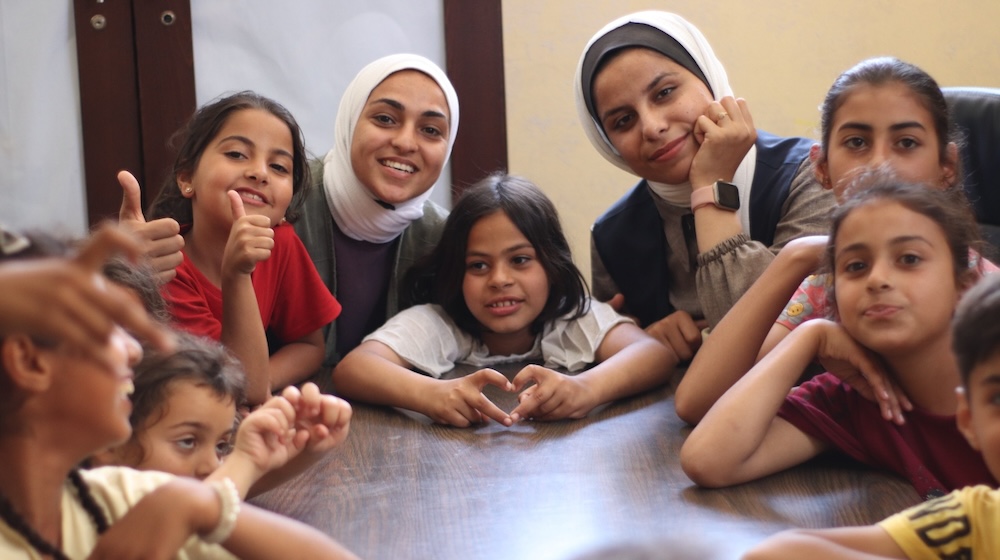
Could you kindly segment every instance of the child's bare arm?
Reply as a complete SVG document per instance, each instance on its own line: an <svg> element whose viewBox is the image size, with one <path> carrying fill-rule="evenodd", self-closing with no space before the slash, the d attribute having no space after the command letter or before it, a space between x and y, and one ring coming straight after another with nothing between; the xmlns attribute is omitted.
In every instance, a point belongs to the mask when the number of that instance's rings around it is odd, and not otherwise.
<svg viewBox="0 0 1000 560"><path fill-rule="evenodd" d="M769 334L773 330L782 329L786 335L788 330L775 325L775 321L803 279L817 268L821 253L827 243L824 235L796 239L783 248L761 276L737 302L713 330L690 365L676 391L675 404L678 417L692 424L699 422L716 401L755 364L766 336L771 344L777 344L781 337L779 331Z"/></svg>
<svg viewBox="0 0 1000 560"><path fill-rule="evenodd" d="M574 376L564 375L540 366L527 366L513 380L514 390L519 391L531 382L536 384L519 394L519 405L510 413L513 421L525 418L552 420L567 418L582 418L597 406L650 388L666 382L678 359L673 351L655 340L634 324L622 323L612 328L605 336L597 350L596 357L599 363L586 371Z"/></svg>
<svg viewBox="0 0 1000 560"><path fill-rule="evenodd" d="M333 379L337 394L371 403L400 407L425 414L436 422L463 427L482 421L484 415L506 425L512 424L510 417L482 394L482 388L489 383L507 391L513 389L511 384L501 373L488 369L483 369L464 377L446 380L435 379L410 370L408 364L386 345L376 341L367 341L347 354L335 368Z"/></svg>
<svg viewBox="0 0 1000 560"><path fill-rule="evenodd" d="M286 387L307 379L319 369L325 356L325 343L321 329L318 329L297 340L284 345L269 358L269 373L271 390L275 392Z"/></svg>
<svg viewBox="0 0 1000 560"><path fill-rule="evenodd" d="M270 395L269 360L267 342L253 285L251 275L257 263L270 257L274 242L270 221L266 216L246 215L242 201L237 193L231 190L228 194L231 202L234 221L223 259L221 270L221 285L223 296L223 313L221 342L241 360L247 377L247 399L250 404L263 404Z"/></svg>
<svg viewBox="0 0 1000 560"><path fill-rule="evenodd" d="M795 530L782 532L769 538L749 551L743 558L747 560L760 560L798 558L808 558L812 560L863 560L906 559L907 557L887 532L878 526L864 526L811 531Z"/></svg>

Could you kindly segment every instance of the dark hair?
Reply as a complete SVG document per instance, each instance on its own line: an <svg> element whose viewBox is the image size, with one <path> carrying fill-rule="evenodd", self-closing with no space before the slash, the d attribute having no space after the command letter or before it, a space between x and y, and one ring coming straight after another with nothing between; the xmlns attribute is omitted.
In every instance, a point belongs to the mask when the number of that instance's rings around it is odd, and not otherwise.
<svg viewBox="0 0 1000 560"><path fill-rule="evenodd" d="M166 415L166 401L175 382L186 381L209 388L219 399L231 398L237 408L245 403L245 373L239 361L218 342L186 333L178 332L176 350L165 353L149 350L134 370L134 391L131 398L133 408L129 419L133 429L132 436L126 444L129 453L137 453L136 462L142 462L144 451L139 443L140 432Z"/></svg>
<svg viewBox="0 0 1000 560"><path fill-rule="evenodd" d="M965 286L976 272L975 268L970 267L970 252L977 250L981 242L978 225L967 199L962 189L936 189L924 184L906 182L898 178L890 169L880 167L862 172L851 182L846 191L846 200L834 210L831 220L831 230L827 247L827 265L835 277L835 244L840 228L847 217L855 210L880 201L889 201L897 203L914 212L929 218L940 227L949 246L956 285ZM836 311L835 291L831 289L828 293L832 310Z"/></svg>
<svg viewBox="0 0 1000 560"><path fill-rule="evenodd" d="M944 162L948 160L947 147L950 141L958 142L958 136L951 123L950 114L945 98L937 82L921 68L893 57L877 57L864 60L842 73L834 82L828 91L820 108L821 114L821 137L823 158L827 157L832 124L836 113L857 87L865 85L880 86L892 83L899 83L907 87L917 98L930 115L934 124L939 147L939 161ZM962 176L956 172L956 177Z"/></svg>
<svg viewBox="0 0 1000 560"><path fill-rule="evenodd" d="M217 135L233 113L249 109L258 109L270 113L287 125L291 133L293 148L293 196L285 215L287 222L297 221L306 190L310 184L310 174L302 131L296 120L286 108L275 101L251 91L243 91L216 100L198 109L184 127L175 133L171 140L171 145L179 146L171 173L164 182L158 195L151 205L148 213L152 219L167 217L173 218L181 224L191 224L193 220L192 201L181 194L176 178L181 174L193 174L207 146Z"/></svg>
<svg viewBox="0 0 1000 560"><path fill-rule="evenodd" d="M537 186L523 178L502 173L494 173L465 190L448 217L439 243L433 252L411 270L407 278L417 301L439 303L461 329L478 337L481 327L468 308L463 295L467 244L470 231L479 220L496 212L503 212L531 243L548 278L550 290L548 299L540 314L532 324L532 332L538 334L547 322L571 313L577 319L587 311L589 292L581 274L573 262L570 248L563 231L554 205Z"/></svg>
<svg viewBox="0 0 1000 560"><path fill-rule="evenodd" d="M104 266L103 271L104 275L113 282L133 292L138 296L150 317L162 323L168 323L171 318L166 300L162 295L155 271L150 264L143 262L132 262L119 257L111 258Z"/></svg>
<svg viewBox="0 0 1000 560"><path fill-rule="evenodd" d="M952 324L952 348L957 360L963 385L967 387L971 371L979 364L1000 354L1000 278L1000 274L987 274L963 295L956 309Z"/></svg>

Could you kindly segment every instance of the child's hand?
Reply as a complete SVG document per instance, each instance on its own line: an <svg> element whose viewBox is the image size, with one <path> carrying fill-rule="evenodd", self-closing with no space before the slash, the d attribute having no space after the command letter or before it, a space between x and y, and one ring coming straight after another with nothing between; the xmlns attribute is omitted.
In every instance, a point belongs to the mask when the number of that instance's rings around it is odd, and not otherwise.
<svg viewBox="0 0 1000 560"><path fill-rule="evenodd" d="M299 453L305 446L308 435L304 430L301 434L295 429L296 415L295 407L284 397L278 396L270 399L263 405L245 417L239 426L232 454L225 461L247 461L257 469L256 478L272 470L282 466Z"/></svg>
<svg viewBox="0 0 1000 560"><path fill-rule="evenodd" d="M233 223L223 256L222 270L224 274L231 272L248 275L254 271L256 264L269 258L274 245L274 233L268 217L259 215L246 215L242 200L237 192L228 190L227 194L230 199L233 217Z"/></svg>
<svg viewBox="0 0 1000 560"><path fill-rule="evenodd" d="M708 326L707 320L694 320L687 311L679 310L658 321L647 326L645 332L665 346L672 349L677 357L682 361L691 360L703 342L702 329Z"/></svg>
<svg viewBox="0 0 1000 560"><path fill-rule="evenodd" d="M584 417L598 404L593 393L584 381L574 376L566 375L538 365L528 365L513 378L514 391L520 391L531 382L536 383L518 394L519 404L511 413L511 419L516 422L522 419L553 420Z"/></svg>
<svg viewBox="0 0 1000 560"><path fill-rule="evenodd" d="M798 328L808 327L817 331L818 339L815 359L820 362L827 371L835 375L853 388L864 397L878 404L885 419L901 425L905 422L902 414L903 410L912 410L913 406L905 394L887 374L878 356L859 344L840 324L822 319L816 319L805 323Z"/></svg>
<svg viewBox="0 0 1000 560"><path fill-rule="evenodd" d="M309 435L304 446L307 452L321 454L342 443L348 435L352 411L350 404L340 398L330 395L322 394L316 384L311 382L304 384L301 391L293 386L285 387L281 396L295 408L295 419L296 441L305 433Z"/></svg>
<svg viewBox="0 0 1000 560"><path fill-rule="evenodd" d="M171 218L161 218L147 223L141 209L141 191L138 181L130 172L122 170L118 173L117 178L123 189L123 198L119 216L119 222L123 228L132 233L143 242L143 253L150 261L161 283L168 283L176 274L176 269L183 261L182 250L184 246L184 240L180 233L179 223Z"/></svg>
<svg viewBox="0 0 1000 560"><path fill-rule="evenodd" d="M511 391L514 387L504 376L495 370L486 368L457 379L443 380L434 384L434 391L427 395L426 402L430 404L420 411L436 422L461 427L466 427L474 423L484 422L484 415L508 427L514 423L509 415L498 407L482 393L482 388L488 384L496 386L506 391Z"/></svg>

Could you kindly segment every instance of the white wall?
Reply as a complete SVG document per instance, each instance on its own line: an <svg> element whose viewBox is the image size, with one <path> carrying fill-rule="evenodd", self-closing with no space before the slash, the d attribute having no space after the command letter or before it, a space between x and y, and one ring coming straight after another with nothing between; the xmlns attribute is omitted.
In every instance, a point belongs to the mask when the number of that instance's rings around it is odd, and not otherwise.
<svg viewBox="0 0 1000 560"><path fill-rule="evenodd" d="M333 122L343 89L358 70L373 59L397 52L416 52L445 67L443 9L440 0L378 0L352 1L298 0L289 3L270 0L191 0L195 65L196 100L199 105L228 92L253 89L287 106L305 130L307 150L319 157L333 144ZM83 162L73 7L69 0L0 0L0 223L17 228L37 227L68 234L84 234L87 222L83 181ZM437 187L434 198L447 207L450 189ZM451 183L446 171L439 184Z"/></svg>

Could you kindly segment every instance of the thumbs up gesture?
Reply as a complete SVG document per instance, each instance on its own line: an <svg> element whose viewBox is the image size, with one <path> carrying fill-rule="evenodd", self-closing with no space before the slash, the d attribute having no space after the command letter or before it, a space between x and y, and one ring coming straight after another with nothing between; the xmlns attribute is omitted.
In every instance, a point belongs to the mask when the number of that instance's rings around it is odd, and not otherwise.
<svg viewBox="0 0 1000 560"><path fill-rule="evenodd" d="M274 232L267 216L259 215L247 215L239 194L235 191L228 191L227 195L230 199L233 218L233 223L223 256L222 271L223 275L234 273L251 275L257 263L269 258L274 244Z"/></svg>
<svg viewBox="0 0 1000 560"><path fill-rule="evenodd" d="M117 178L123 190L123 198L119 216L119 224L141 241L145 257L149 259L158 276L161 283L168 283L176 274L175 269L184 260L181 253L184 243L178 222L171 218L163 218L147 222L142 212L140 184L130 172L124 170L119 172Z"/></svg>

